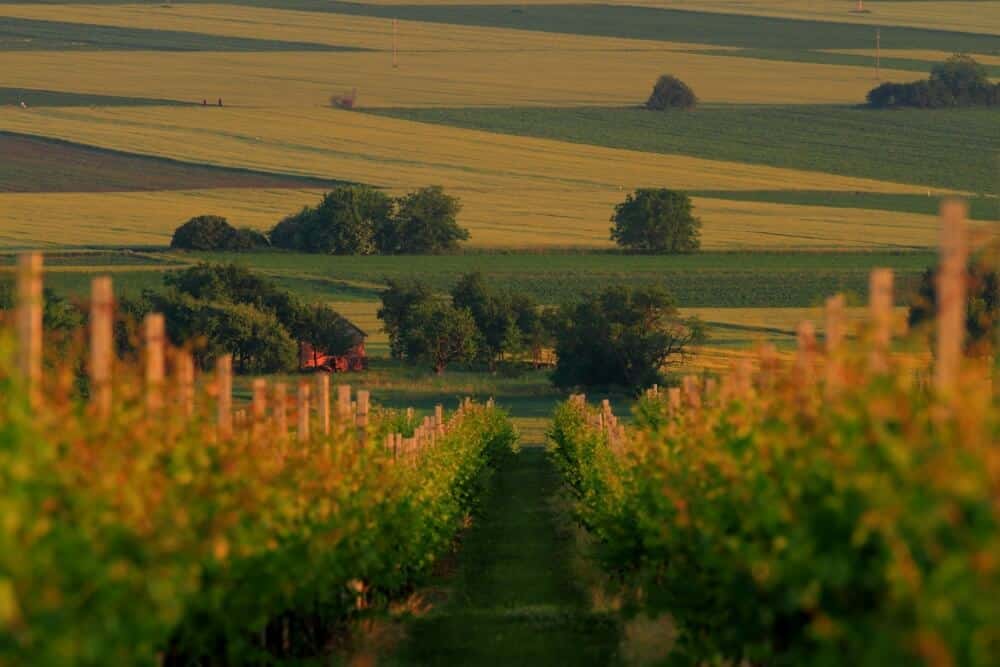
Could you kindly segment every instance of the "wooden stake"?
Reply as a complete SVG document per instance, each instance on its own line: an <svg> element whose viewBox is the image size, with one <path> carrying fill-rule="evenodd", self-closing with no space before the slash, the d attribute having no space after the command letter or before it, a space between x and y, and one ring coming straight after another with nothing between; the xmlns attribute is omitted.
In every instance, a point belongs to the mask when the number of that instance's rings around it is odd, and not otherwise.
<svg viewBox="0 0 1000 667"><path fill-rule="evenodd" d="M267 381L263 378L255 378L252 383L252 391L251 406L252 422L251 436L255 443L263 438L266 431L265 427L267 416Z"/></svg>
<svg viewBox="0 0 1000 667"><path fill-rule="evenodd" d="M968 259L968 243L966 231L967 205L960 200L950 199L943 202L941 208L942 229L941 246L941 263L937 278L937 337L936 344L935 385L940 393L949 393L954 390L960 367L965 337L966 298L966 266Z"/></svg>
<svg viewBox="0 0 1000 667"><path fill-rule="evenodd" d="M43 335L43 293L42 282L43 256L37 252L18 256L17 282L16 323L17 331L16 364L20 372L30 406L34 410L38 410L42 402L42 390L41 385L42 373Z"/></svg>
<svg viewBox="0 0 1000 667"><path fill-rule="evenodd" d="M145 383L146 395L146 407L149 412L158 412L163 406L163 398L162 391L164 378L165 360L165 324L164 315L157 313L151 313L144 318Z"/></svg>
<svg viewBox="0 0 1000 667"><path fill-rule="evenodd" d="M870 279L869 301L872 330L871 350L869 357L869 367L871 372L878 374L888 372L888 358L892 336L893 314L893 273L891 269L876 269L871 272Z"/></svg>
<svg viewBox="0 0 1000 667"><path fill-rule="evenodd" d="M816 336L815 325L810 321L804 321L799 324L797 331L797 349L796 364L802 381L807 387L814 382L814 372L816 360Z"/></svg>
<svg viewBox="0 0 1000 667"><path fill-rule="evenodd" d="M323 435L328 436L331 431L330 408L330 385L329 376L325 373L319 373L317 376L317 395L316 399L317 403L319 420Z"/></svg>
<svg viewBox="0 0 1000 667"><path fill-rule="evenodd" d="M352 391L350 385L341 384L337 386L337 425L338 433L342 434L346 434L351 420L351 395Z"/></svg>
<svg viewBox="0 0 1000 667"><path fill-rule="evenodd" d="M843 367L840 357L840 350L843 343L845 332L845 297L841 294L827 298L825 312L825 350L826 354L825 377L825 391L827 396L832 396L839 392L843 384Z"/></svg>
<svg viewBox="0 0 1000 667"><path fill-rule="evenodd" d="M297 397L297 415L298 419L297 434L297 439L300 443L309 441L310 435L310 385L305 381L301 381L298 386Z"/></svg>
<svg viewBox="0 0 1000 667"><path fill-rule="evenodd" d="M288 434L287 411L287 384L279 382L274 384L274 400L273 413L274 425L276 437L280 440L284 440Z"/></svg>
<svg viewBox="0 0 1000 667"><path fill-rule="evenodd" d="M177 379L178 399L182 414L189 419L194 415L195 407L195 371L193 355L188 350L176 350L175 361Z"/></svg>
<svg viewBox="0 0 1000 667"><path fill-rule="evenodd" d="M357 405L356 424L358 435L358 440L361 445L365 445L367 440L367 433L369 408L370 394L367 390L359 390L357 393Z"/></svg>
<svg viewBox="0 0 1000 667"><path fill-rule="evenodd" d="M113 290L111 278L105 276L93 279L91 287L91 298L89 319L90 339L89 359L90 401L98 418L104 420L110 416L112 409L112 371L113 349Z"/></svg>
<svg viewBox="0 0 1000 667"><path fill-rule="evenodd" d="M233 431L232 404L232 356L227 354L219 357L216 362L216 382L218 394L217 401L217 432L220 440L227 440L232 437Z"/></svg>
<svg viewBox="0 0 1000 667"><path fill-rule="evenodd" d="M678 387L670 387L668 390L668 403L670 410L670 414L675 415L679 414L681 406L681 389Z"/></svg>

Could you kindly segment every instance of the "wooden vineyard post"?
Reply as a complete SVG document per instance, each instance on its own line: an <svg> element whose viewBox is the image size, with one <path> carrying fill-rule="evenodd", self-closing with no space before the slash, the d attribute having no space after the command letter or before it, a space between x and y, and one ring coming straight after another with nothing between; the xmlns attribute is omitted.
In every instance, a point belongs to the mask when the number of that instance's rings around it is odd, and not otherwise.
<svg viewBox="0 0 1000 667"><path fill-rule="evenodd" d="M685 406L695 411L701 408L702 403L698 379L695 375L685 375L682 380L682 387L683 401Z"/></svg>
<svg viewBox="0 0 1000 667"><path fill-rule="evenodd" d="M109 419L112 409L113 312L113 291L111 278L105 276L93 279L91 287L91 298L89 318L89 332L90 336L89 357L90 402L99 420Z"/></svg>
<svg viewBox="0 0 1000 667"><path fill-rule="evenodd" d="M331 431L330 412L330 385L329 376L325 373L319 373L317 376L317 394L316 398L320 427L324 436L329 436Z"/></svg>
<svg viewBox="0 0 1000 667"><path fill-rule="evenodd" d="M826 357L824 390L827 397L832 397L839 392L843 384L843 371L840 350L843 343L845 331L845 298L841 293L827 299L825 309L825 351Z"/></svg>
<svg viewBox="0 0 1000 667"><path fill-rule="evenodd" d="M178 400L182 415L190 419L195 413L195 369L193 355L188 350L177 350L175 357L175 367L177 379Z"/></svg>
<svg viewBox="0 0 1000 667"><path fill-rule="evenodd" d="M287 415L287 384L279 382L274 384L274 404L273 409L275 433L277 440L282 441L286 438L288 430Z"/></svg>
<svg viewBox="0 0 1000 667"><path fill-rule="evenodd" d="M669 411L671 415L676 416L680 415L681 403L681 389L678 387L668 387L668 401Z"/></svg>
<svg viewBox="0 0 1000 667"><path fill-rule="evenodd" d="M869 357L869 367L871 372L875 374L882 374L887 372L889 367L888 360L892 335L893 315L893 272L889 269L874 269L870 276L869 302L872 331L871 349Z"/></svg>
<svg viewBox="0 0 1000 667"><path fill-rule="evenodd" d="M351 389L350 385L342 385L337 385L337 427L339 435L344 435L348 433L351 416Z"/></svg>
<svg viewBox="0 0 1000 667"><path fill-rule="evenodd" d="M297 395L297 415L298 419L297 430L297 439L299 443L307 442L310 438L310 385L305 381L301 381L298 386Z"/></svg>
<svg viewBox="0 0 1000 667"><path fill-rule="evenodd" d="M442 437L445 433L445 426L443 406L444 405L438 404L435 407L434 422L437 435Z"/></svg>
<svg viewBox="0 0 1000 667"><path fill-rule="evenodd" d="M265 426L267 415L267 381L262 378L255 378L252 383L251 414L252 423L251 426L251 438L255 442L262 438L265 432Z"/></svg>
<svg viewBox="0 0 1000 667"><path fill-rule="evenodd" d="M814 382L814 373L816 361L816 332L814 323L808 320L800 323L797 330L797 349L796 364L803 390L807 390Z"/></svg>
<svg viewBox="0 0 1000 667"><path fill-rule="evenodd" d="M220 356L216 362L216 383L218 395L217 400L217 432L219 440L229 440L233 434L232 398L232 355L225 354Z"/></svg>
<svg viewBox="0 0 1000 667"><path fill-rule="evenodd" d="M359 445L365 446L367 439L367 432L369 417L369 409L370 393L366 390L359 390L357 393L357 409L356 420L357 434Z"/></svg>
<svg viewBox="0 0 1000 667"><path fill-rule="evenodd" d="M937 319L936 362L934 375L935 385L939 392L945 394L953 392L960 367L964 337L966 301L966 265L968 254L966 227L967 207L963 201L951 199L944 202L941 208L942 229L941 248L941 263L937 278Z"/></svg>
<svg viewBox="0 0 1000 667"><path fill-rule="evenodd" d="M163 406L163 388L165 361L165 324L164 315L157 313L151 313L144 318L145 387L147 411L151 414L160 411Z"/></svg>
<svg viewBox="0 0 1000 667"><path fill-rule="evenodd" d="M34 410L38 410L42 402L42 362L43 340L43 302L42 279L43 259L40 253L29 253L18 257L17 278L16 327L17 332L16 363L24 384L30 407Z"/></svg>

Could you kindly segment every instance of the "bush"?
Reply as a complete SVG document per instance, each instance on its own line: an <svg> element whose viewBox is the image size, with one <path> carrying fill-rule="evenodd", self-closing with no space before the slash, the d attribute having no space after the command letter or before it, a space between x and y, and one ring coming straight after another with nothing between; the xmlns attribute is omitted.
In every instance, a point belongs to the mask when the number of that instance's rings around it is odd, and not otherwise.
<svg viewBox="0 0 1000 667"><path fill-rule="evenodd" d="M672 109L691 110L697 105L698 100L692 89L681 80L671 75L663 75L656 81L652 92L646 103L646 109L662 111Z"/></svg>
<svg viewBox="0 0 1000 667"><path fill-rule="evenodd" d="M311 253L355 255L382 254L431 254L456 250L459 242L469 238L469 232L457 224L457 216L461 209L460 200L446 194L440 186L425 187L395 200L379 190L366 186L351 185L338 188L328 193L317 207L307 207L279 222L270 232L270 243L277 247Z"/></svg>
<svg viewBox="0 0 1000 667"><path fill-rule="evenodd" d="M696 251L700 246L699 231L702 222L692 214L693 206L690 198L685 193L662 189L640 189L628 195L625 201L617 206L611 220L615 224L611 229L611 237L619 246L635 251L649 253L686 253Z"/></svg>
<svg viewBox="0 0 1000 667"><path fill-rule="evenodd" d="M928 79L906 83L884 83L873 89L867 95L868 105L873 108L896 108L907 107L929 109L960 107L991 107L1000 106L1000 84L991 84L985 68L971 57L964 55L955 55L943 63L934 66Z"/></svg>
<svg viewBox="0 0 1000 667"><path fill-rule="evenodd" d="M617 386L636 390L662 381L662 368L675 357L682 356L689 345L704 340L703 328L698 320L680 318L671 295L664 288L648 287L633 290L623 286L609 288L602 293L587 296L575 303L564 305L555 316L554 332L557 363L551 379L555 386L563 388L594 386L604 387Z"/></svg>
<svg viewBox="0 0 1000 667"><path fill-rule="evenodd" d="M208 251L213 250L219 251L248 250L268 245L267 238L259 232L249 229L236 229L224 217L212 215L203 215L192 218L174 231L170 247L176 249Z"/></svg>

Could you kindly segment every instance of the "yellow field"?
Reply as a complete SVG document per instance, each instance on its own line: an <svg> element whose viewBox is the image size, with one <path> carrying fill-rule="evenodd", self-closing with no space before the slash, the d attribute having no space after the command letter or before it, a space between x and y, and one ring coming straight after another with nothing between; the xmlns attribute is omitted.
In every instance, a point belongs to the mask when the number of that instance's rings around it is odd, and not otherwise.
<svg viewBox="0 0 1000 667"><path fill-rule="evenodd" d="M745 190L766 189L927 193L925 188L869 180L672 155L654 154L420 124L395 119L324 109L299 110L156 108L43 109L0 114L0 129L40 134L108 148L206 163L378 184L396 193L438 183L464 200L462 220L472 231L474 245L484 247L606 246L611 207L635 187L660 185L683 189ZM84 234L70 231L52 239L67 244L94 234L111 239L110 220L116 233L132 232L129 243L163 236L193 213L221 211L240 224L265 227L316 198L315 193L251 192L245 190L107 195L0 195L7 238L22 238L36 229L41 214L54 229L81 229L73 222L87 216L99 221ZM863 247L875 245L934 245L936 231L933 217L886 212L698 199L698 212L704 221L703 241L706 248L759 247ZM125 204L131 201L148 202L144 209Z"/></svg>
<svg viewBox="0 0 1000 667"><path fill-rule="evenodd" d="M399 68L393 69L389 52L320 53L282 52L258 53L81 52L4 52L3 85L95 94L163 98L192 101L222 97L229 106L282 107L327 106L331 95L357 89L361 107L528 106L597 106L642 104L658 75L668 71L686 80L697 81L696 93L706 102L761 103L857 103L874 84L871 68L783 62L677 52L664 49L614 52L553 48L536 51L415 52L401 55ZM900 79L913 73L885 70L884 77Z"/></svg>

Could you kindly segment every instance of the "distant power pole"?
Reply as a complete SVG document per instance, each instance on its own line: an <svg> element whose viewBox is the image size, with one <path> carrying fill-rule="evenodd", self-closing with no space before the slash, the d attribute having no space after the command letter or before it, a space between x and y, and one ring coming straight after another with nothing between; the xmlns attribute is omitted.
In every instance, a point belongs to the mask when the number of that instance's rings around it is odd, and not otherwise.
<svg viewBox="0 0 1000 667"><path fill-rule="evenodd" d="M876 54L875 58L876 70L876 78L879 82L881 80L880 71L880 28L876 28Z"/></svg>
<svg viewBox="0 0 1000 667"><path fill-rule="evenodd" d="M397 46L398 21L394 18L392 21L393 36L392 41L392 64L393 68L398 68L398 44Z"/></svg>
<svg viewBox="0 0 1000 667"><path fill-rule="evenodd" d="M858 0L857 3L856 11L859 12L864 12L864 1L862 0Z"/></svg>

